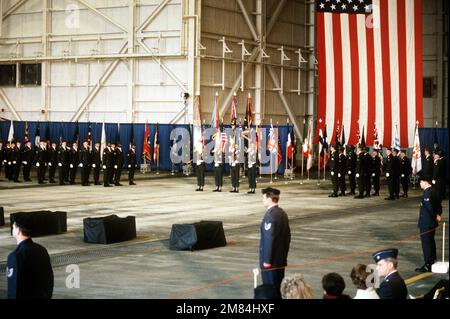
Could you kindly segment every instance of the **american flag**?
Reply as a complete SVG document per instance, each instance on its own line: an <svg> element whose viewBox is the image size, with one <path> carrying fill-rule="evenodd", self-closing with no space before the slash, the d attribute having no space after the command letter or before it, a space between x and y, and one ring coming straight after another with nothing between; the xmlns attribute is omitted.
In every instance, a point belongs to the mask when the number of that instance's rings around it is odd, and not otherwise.
<svg viewBox="0 0 450 319"><path fill-rule="evenodd" d="M318 118L326 119L323 123L318 125L318 129L324 129L324 124L328 124L329 135L335 131L339 122L349 129L347 144L357 144L358 119L361 126L376 123L380 139L385 146L391 143L395 124L399 129L399 138L402 147L413 146L416 121L423 125L422 84L422 0L316 0L317 15L317 43L319 96L318 101ZM369 134L366 143L373 146L373 136Z"/></svg>

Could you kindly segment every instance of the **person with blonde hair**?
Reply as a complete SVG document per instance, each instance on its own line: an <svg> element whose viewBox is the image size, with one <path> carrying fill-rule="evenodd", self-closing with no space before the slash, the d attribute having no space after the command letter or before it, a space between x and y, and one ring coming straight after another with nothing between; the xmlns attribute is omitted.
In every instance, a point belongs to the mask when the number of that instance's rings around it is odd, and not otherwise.
<svg viewBox="0 0 450 319"><path fill-rule="evenodd" d="M282 299L312 299L312 291L310 287L306 282L301 274L294 274L294 275L286 277L282 280L281 287L280 292L281 290Z"/></svg>

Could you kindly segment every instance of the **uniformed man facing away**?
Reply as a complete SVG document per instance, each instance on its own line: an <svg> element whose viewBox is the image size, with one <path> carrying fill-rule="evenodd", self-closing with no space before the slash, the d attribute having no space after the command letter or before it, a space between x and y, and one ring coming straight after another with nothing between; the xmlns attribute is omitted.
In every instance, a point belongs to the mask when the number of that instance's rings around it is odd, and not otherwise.
<svg viewBox="0 0 450 319"><path fill-rule="evenodd" d="M70 155L69 174L70 184L73 185L75 184L77 172L78 168L81 163L79 161L79 156L78 143L74 142L70 151Z"/></svg>
<svg viewBox="0 0 450 319"><path fill-rule="evenodd" d="M57 147L55 142L51 142L51 144L47 152L47 156L49 172L49 183L53 184L56 183L55 178L56 168L58 165L58 152Z"/></svg>
<svg viewBox="0 0 450 319"><path fill-rule="evenodd" d="M14 182L19 183L20 183L19 176L20 173L20 169L22 165L22 146L21 141L17 140L15 146L12 150L11 156L11 160L13 169L13 178Z"/></svg>
<svg viewBox="0 0 450 319"><path fill-rule="evenodd" d="M339 146L339 151L338 149L339 154L338 167L338 174L337 178L338 178L339 189L340 191L339 196L346 196L346 188L345 177L347 173L346 160L346 156L344 153L345 149L343 146Z"/></svg>
<svg viewBox="0 0 450 319"><path fill-rule="evenodd" d="M400 197L408 197L409 183L410 176L412 172L411 161L407 158L405 150L401 150L399 157L399 168L400 180L402 185L403 193Z"/></svg>
<svg viewBox="0 0 450 319"><path fill-rule="evenodd" d="M203 150L197 152L196 170L197 182L197 187L196 191L203 191L203 189L205 181L205 163L203 157Z"/></svg>
<svg viewBox="0 0 450 319"><path fill-rule="evenodd" d="M54 277L49 255L46 249L42 246L34 242L31 238L32 224L30 218L25 214L14 219L12 228L13 236L16 240L18 246L13 252L8 255L6 272L8 284L8 299L50 299L53 293Z"/></svg>
<svg viewBox="0 0 450 319"><path fill-rule="evenodd" d="M364 193L366 189L366 173L365 162L366 164L365 155L365 147L361 145L358 145L357 150L357 158L356 165L355 174L358 184L358 188L359 194L353 198L355 198L361 199L364 198Z"/></svg>
<svg viewBox="0 0 450 319"><path fill-rule="evenodd" d="M127 159L128 175L128 179L129 185L136 185L136 183L134 181L134 177L136 165L136 145L133 143L131 143L131 146L127 154Z"/></svg>
<svg viewBox="0 0 450 319"><path fill-rule="evenodd" d="M400 275L397 270L398 260L397 262L398 253L398 249L392 248L378 251L372 254L373 257L376 263L376 275L385 278L380 285L376 290L377 294L379 295L380 299L407 299L407 289L406 285L404 281Z"/></svg>
<svg viewBox="0 0 450 319"><path fill-rule="evenodd" d="M426 147L424 150L425 157L424 164L422 171L422 177L425 179L433 179L434 157L433 159L433 157L431 149Z"/></svg>
<svg viewBox="0 0 450 319"><path fill-rule="evenodd" d="M61 185L65 185L65 181L67 180L69 164L69 154L70 150L67 147L67 142L64 140L62 140L61 144L58 150L58 157L57 162L58 160L59 180L59 184Z"/></svg>
<svg viewBox="0 0 450 319"><path fill-rule="evenodd" d="M432 182L435 188L437 193L440 194L442 200L445 198L446 187L445 178L445 170L444 161L442 158L442 152L439 150L435 150L434 155L434 162L433 175Z"/></svg>
<svg viewBox="0 0 450 319"><path fill-rule="evenodd" d="M224 155L222 151L221 142L221 137L220 133L217 133L216 140L216 144L214 150L214 168L215 182L215 186L216 188L212 191L215 192L220 192L222 191L223 183L224 161Z"/></svg>
<svg viewBox="0 0 450 319"><path fill-rule="evenodd" d="M393 200L395 199L394 192L394 181L395 177L394 166L394 156L392 153L392 148L388 147L387 149L386 147L386 156L384 165L385 169L387 184L388 184L388 188L389 196L384 199L386 200Z"/></svg>
<svg viewBox="0 0 450 319"><path fill-rule="evenodd" d="M32 148L31 141L26 141L25 145L22 150L22 157L23 171L24 181L28 181L27 182L31 181L30 176L31 169L33 162L34 156Z"/></svg>
<svg viewBox="0 0 450 319"><path fill-rule="evenodd" d="M338 182L339 162L339 157L338 153L336 149L336 145L331 145L330 148L331 153L329 159L328 164L330 171L332 184L333 192L327 197L338 197Z"/></svg>
<svg viewBox="0 0 450 319"><path fill-rule="evenodd" d="M102 185L99 181L100 172L102 164L101 161L100 147L100 143L96 142L93 149L92 148L91 157L91 166L93 170L93 173L94 185Z"/></svg>
<svg viewBox="0 0 450 319"><path fill-rule="evenodd" d="M394 195L396 199L399 199L400 191L400 165L399 150L393 148L392 152L394 161L394 166L393 164L394 169L394 173L395 177L393 178L394 186Z"/></svg>
<svg viewBox="0 0 450 319"><path fill-rule="evenodd" d="M262 190L262 197L263 205L266 209L266 212L261 223L260 229L261 233L259 252L259 260L263 284L268 285L273 285L279 293L281 284L284 277L291 237L288 215L278 205L280 194L279 190L271 188L266 188Z"/></svg>
<svg viewBox="0 0 450 319"><path fill-rule="evenodd" d="M119 143L118 143L116 148L115 149L115 164L114 169L115 167L114 185L117 186L124 186L120 183L122 168L123 170L123 158L122 145Z"/></svg>
<svg viewBox="0 0 450 319"><path fill-rule="evenodd" d="M431 180L423 178L420 182L420 186L423 190L423 192L418 222L424 259L424 265L421 267L415 270L419 272L431 272L431 267L436 260L435 230L438 226L438 224L441 220L442 210L441 199L439 193L434 190L431 184Z"/></svg>
<svg viewBox="0 0 450 319"><path fill-rule="evenodd" d="M112 164L113 156L110 144L108 144L103 151L102 159L103 163L102 162L103 173L104 187L112 187L110 184L110 176L113 172L112 171Z"/></svg>
<svg viewBox="0 0 450 319"><path fill-rule="evenodd" d="M248 149L248 177L249 189L248 194L255 194L256 187L257 187L256 183L257 173L256 165L257 159L257 148L255 143L250 143Z"/></svg>
<svg viewBox="0 0 450 319"><path fill-rule="evenodd" d="M379 195L380 185L381 163L381 158L378 149L373 149L372 154L372 182L374 190L374 192L371 196L381 196Z"/></svg>
<svg viewBox="0 0 450 319"><path fill-rule="evenodd" d="M79 159L81 170L81 174L82 186L89 186L89 175L90 155L89 143L87 140L83 142L83 145L79 153Z"/></svg>

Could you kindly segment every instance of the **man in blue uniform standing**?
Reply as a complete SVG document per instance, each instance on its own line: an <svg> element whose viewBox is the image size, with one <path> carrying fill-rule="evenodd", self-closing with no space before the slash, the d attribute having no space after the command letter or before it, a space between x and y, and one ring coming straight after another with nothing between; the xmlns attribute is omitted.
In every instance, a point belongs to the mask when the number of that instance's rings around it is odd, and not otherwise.
<svg viewBox="0 0 450 319"><path fill-rule="evenodd" d="M417 272L431 272L431 266L436 260L436 254L435 231L438 226L438 224L441 220L442 210L440 195L431 185L431 181L429 177L428 178L424 178L420 181L420 185L423 190L423 195L420 210L418 224L422 246L423 254L425 264L421 267L416 269Z"/></svg>
<svg viewBox="0 0 450 319"><path fill-rule="evenodd" d="M376 290L377 294L379 295L380 299L407 299L407 289L406 285L404 281L400 275L397 270L398 260L397 262L398 250L394 248L390 248L392 249L387 249L378 251L372 254L373 257L376 263L376 275L385 278L380 285Z"/></svg>
<svg viewBox="0 0 450 319"><path fill-rule="evenodd" d="M287 266L287 259L291 237L288 216L278 205L280 195L280 191L269 187L262 190L263 198L263 206L267 209L261 224L260 255L260 265L263 284L268 285L273 285L278 293L280 292L281 281L283 280L286 266Z"/></svg>
<svg viewBox="0 0 450 319"><path fill-rule="evenodd" d="M14 219L13 224L13 235L17 242L17 248L7 257L7 263L8 299L49 299L52 297L54 281L54 277L49 255L46 249L40 245L33 242L30 236L32 227L30 217L23 215Z"/></svg>

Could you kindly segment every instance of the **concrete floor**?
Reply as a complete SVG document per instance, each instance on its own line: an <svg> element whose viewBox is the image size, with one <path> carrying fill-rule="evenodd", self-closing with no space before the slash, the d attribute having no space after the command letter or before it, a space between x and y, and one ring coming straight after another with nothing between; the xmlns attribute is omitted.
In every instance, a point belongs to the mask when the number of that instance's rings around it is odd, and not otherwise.
<svg viewBox="0 0 450 319"><path fill-rule="evenodd" d="M258 264L259 224L264 213L260 195L247 195L244 180L239 194L229 194L229 178L223 193L212 193L213 177L207 177L205 192L195 192L195 178L171 178L162 174L157 177L153 174L139 177L137 186L116 188L69 186L37 186L33 184L13 184L4 181L0 182L0 206L4 207L7 221L10 213L45 209L68 211L68 234L39 238L35 241L45 246L51 254L55 277L54 298L253 298L253 270ZM371 253L382 248L396 247L400 249L399 270L405 279L416 275L414 268L422 263L422 255L417 226L417 219L421 193L419 189L411 190L410 197L392 202L383 200L386 190L384 186L381 197L359 200L352 197L328 198L331 186L330 181L322 182L320 187L314 179L301 185L299 180L287 182L281 179L272 184L282 190L280 206L289 214L292 236L287 274L302 273L312 288L315 298L322 297L321 277L328 272L339 272L347 283L346 293L355 294L349 275L354 263L372 263ZM171 251L168 247L168 240L172 224L197 222L201 220L223 220L228 246L220 248L190 252ZM110 215L136 215L138 240L108 246L83 243L82 219L86 217ZM0 228L0 298L6 297L6 284L4 269L6 257L16 246L7 226ZM433 275L409 285L410 294L417 295L426 292L441 276ZM74 264L80 268L80 288L66 288L67 266ZM442 240L442 227L436 237L439 257ZM448 221L448 201L444 201L444 219ZM270 184L264 179L259 188ZM445 239L448 244L448 231Z"/></svg>

